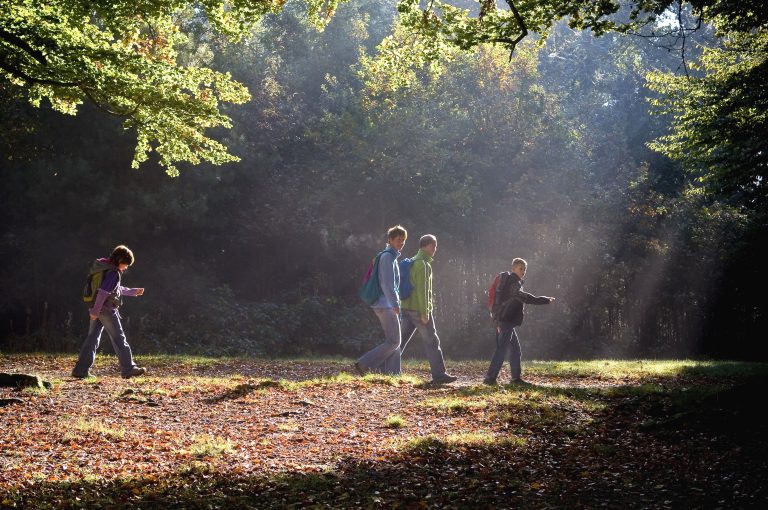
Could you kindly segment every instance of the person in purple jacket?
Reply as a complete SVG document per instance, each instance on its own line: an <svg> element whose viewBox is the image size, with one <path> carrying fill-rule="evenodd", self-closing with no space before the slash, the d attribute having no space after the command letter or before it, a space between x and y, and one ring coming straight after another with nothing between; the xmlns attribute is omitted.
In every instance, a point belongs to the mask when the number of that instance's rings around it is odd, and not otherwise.
<svg viewBox="0 0 768 510"><path fill-rule="evenodd" d="M128 343L120 321L119 307L122 303L122 296L142 296L145 288L129 288L121 286L121 277L123 272L134 263L134 256L131 250L123 245L116 246L109 258L99 258L92 263L89 273L89 282L94 275L102 274L101 284L92 300L93 306L89 309L90 323L87 336L81 348L78 361L72 371L72 377L79 378L93 377L90 370L94 363L102 332L106 329L118 358L122 377L126 379L146 373L146 369L135 364L133 358L131 348Z"/></svg>

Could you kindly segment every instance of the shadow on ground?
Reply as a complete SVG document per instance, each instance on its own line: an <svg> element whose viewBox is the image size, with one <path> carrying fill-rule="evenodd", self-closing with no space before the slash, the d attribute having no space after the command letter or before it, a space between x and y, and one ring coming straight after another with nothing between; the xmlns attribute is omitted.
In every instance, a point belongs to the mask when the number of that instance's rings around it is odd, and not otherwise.
<svg viewBox="0 0 768 510"><path fill-rule="evenodd" d="M492 412L503 430L487 440L444 440L436 437L406 444L384 457L372 460L346 457L324 472L245 472L240 468L231 469L227 457L199 459L158 479L83 480L71 483L34 482L23 490L0 496L0 502L16 508L130 508L199 509L222 508L590 508L763 508L768 500L765 425L758 415L768 384L767 378L755 375L730 386L668 388L657 384L603 390L529 385L499 388L473 387L454 389L452 395L482 398L503 395ZM554 399L554 403L527 405L525 399L536 393ZM590 406L567 408L567 398ZM250 392L259 388L237 387L232 392Z"/></svg>

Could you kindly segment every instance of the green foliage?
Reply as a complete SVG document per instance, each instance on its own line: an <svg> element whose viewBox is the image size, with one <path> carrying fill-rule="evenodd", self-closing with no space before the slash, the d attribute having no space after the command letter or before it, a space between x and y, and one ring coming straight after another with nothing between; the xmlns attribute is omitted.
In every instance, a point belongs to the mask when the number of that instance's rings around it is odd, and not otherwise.
<svg viewBox="0 0 768 510"><path fill-rule="evenodd" d="M202 11L195 3L172 0L139 3L127 1L89 2L78 0L60 0L42 4L28 0L2 2L0 12L0 76L25 89L30 102L37 107L46 98L59 113L75 114L82 101L89 100L108 113L124 118L123 127L136 132L137 140L132 166L136 169L155 150L169 175L178 176L178 162L221 164L239 159L228 152L225 146L206 134L207 129L231 126L231 119L219 110L225 103L242 104L250 98L248 91L227 72L219 72L180 58L179 50L189 43L180 21L195 17L232 41L242 40L265 14L280 11L284 2L277 0L201 1ZM317 26L324 26L340 1L308 0L308 19Z"/></svg>
<svg viewBox="0 0 768 510"><path fill-rule="evenodd" d="M136 146L132 166L137 169L155 150L168 175L177 176L179 162L220 164L240 160L206 132L212 128L232 126L231 119L220 111L225 103L242 104L250 98L248 90L228 73L205 67L199 60L183 54L189 45L190 27L195 26L213 40L217 34L233 42L245 41L266 15L283 10L284 0L205 0L199 3L177 0L160 0L151 2L60 0L40 4L31 0L15 0L3 3L0 12L0 75L11 83L25 89L28 100L37 107L46 98L57 112L74 114L85 99L107 112L124 118L123 127L136 133ZM650 20L670 6L672 0L644 0L630 3L629 21L618 22L609 18L619 10L619 3L610 0L507 2L508 8L498 8L496 0L480 0L474 9L467 8L467 2L454 3L431 1L424 6L417 0L401 0L396 4L399 15L394 32L380 44L380 54L375 62L364 57L364 66L387 77L392 88L407 86L414 81L414 73L425 67L436 77L444 60L459 50L470 50L484 44L500 44L511 52L530 29L544 37L555 23L566 16L571 28L590 28L597 36L609 30L625 31ZM737 8L733 1L692 2L699 12L729 20L729 25L743 32L761 22L761 15ZM305 0L305 19L316 28L324 29L344 0Z"/></svg>
<svg viewBox="0 0 768 510"><path fill-rule="evenodd" d="M732 200L751 209L765 209L768 205L768 188L765 171L768 166L768 154L765 149L765 134L768 130L768 97L766 86L768 75L768 31L761 30L751 33L731 32L723 35L722 46L705 49L703 55L691 65L696 73L689 77L656 71L648 74L648 86L660 95L651 101L655 113L667 116L671 121L670 134L660 137L650 144L652 148L681 163L711 195Z"/></svg>
<svg viewBox="0 0 768 510"><path fill-rule="evenodd" d="M203 160L216 164L236 160L222 144L204 135L206 129L218 126L231 127L230 119L218 111L221 102L244 103L249 97L247 90L228 75L203 67L177 65L177 46L184 43L186 37L175 23L174 17L182 4L174 1L136 4L132 2L83 2L75 0L40 3L24 0L2 3L0 41L0 58L2 62L2 76L16 85L26 88L29 101L38 107L43 99L49 100L54 110L73 115L81 103L88 99L107 112L124 118L123 128L137 131L137 143L132 167L137 168L154 149L169 175L178 175L176 163L182 161L197 163ZM214 16L214 25L232 33L237 23L226 16ZM208 7L215 13L219 2L208 2Z"/></svg>
<svg viewBox="0 0 768 510"><path fill-rule="evenodd" d="M395 414L387 417L383 425L388 428L397 429L402 428L406 426L406 420L400 415Z"/></svg>

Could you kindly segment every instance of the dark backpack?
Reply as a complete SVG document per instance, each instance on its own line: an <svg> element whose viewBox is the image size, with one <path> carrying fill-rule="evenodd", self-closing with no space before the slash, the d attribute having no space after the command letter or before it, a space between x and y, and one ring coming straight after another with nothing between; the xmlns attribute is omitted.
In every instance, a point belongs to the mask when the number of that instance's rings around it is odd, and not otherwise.
<svg viewBox="0 0 768 510"><path fill-rule="evenodd" d="M492 318L497 319L501 310L505 288L509 281L510 273L508 272L500 272L494 279L488 291L488 308Z"/></svg>
<svg viewBox="0 0 768 510"><path fill-rule="evenodd" d="M410 272L412 265L413 267L414 260L410 258L404 258L399 262L400 282L399 293L400 299L407 299L411 294L413 290L413 286L410 280Z"/></svg>

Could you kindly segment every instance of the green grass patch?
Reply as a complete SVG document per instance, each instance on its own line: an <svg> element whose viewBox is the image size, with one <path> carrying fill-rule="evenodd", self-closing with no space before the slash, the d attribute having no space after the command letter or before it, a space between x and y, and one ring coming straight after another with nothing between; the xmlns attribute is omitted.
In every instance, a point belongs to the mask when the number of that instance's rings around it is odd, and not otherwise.
<svg viewBox="0 0 768 510"><path fill-rule="evenodd" d="M156 395L161 396L165 396L169 394L169 391L161 388L126 388L117 395L123 397L123 396L134 395L152 396Z"/></svg>
<svg viewBox="0 0 768 510"><path fill-rule="evenodd" d="M211 367L233 361L243 361L249 358L239 357L216 357L195 355L173 354L144 354L136 357L137 363L143 366L173 366L196 367Z"/></svg>
<svg viewBox="0 0 768 510"><path fill-rule="evenodd" d="M292 433L301 431L302 429L301 425L297 421L293 419L288 419L283 422L278 424L277 424L276 428L282 432L288 432Z"/></svg>
<svg viewBox="0 0 768 510"><path fill-rule="evenodd" d="M193 442L189 449L190 454L196 457L215 457L234 452L234 445L230 440L220 436L215 436L204 434L193 437Z"/></svg>
<svg viewBox="0 0 768 510"><path fill-rule="evenodd" d="M424 400L420 404L429 408L456 413L463 413L475 410L487 408L491 399L486 399L464 398L456 396L444 397Z"/></svg>
<svg viewBox="0 0 768 510"><path fill-rule="evenodd" d="M387 417L385 421L384 426L388 428L397 429L402 428L406 426L406 420L400 415L394 414L396 415L391 415Z"/></svg>
<svg viewBox="0 0 768 510"><path fill-rule="evenodd" d="M46 395L50 392L47 388L38 386L30 386L22 388L21 392L26 395L33 396L42 396Z"/></svg>
<svg viewBox="0 0 768 510"><path fill-rule="evenodd" d="M262 379L247 381L238 385L234 385L232 379L226 378L201 378L198 386L215 386L228 388L233 397L239 393L243 395L255 391L274 389L285 391L297 391L304 388L356 384L362 382L366 384L378 384L390 386L417 385L423 381L418 377L405 375L395 376L376 374L369 374L362 378L344 372L331 376L314 378L298 381L283 379L278 381L271 379ZM195 379L188 380L194 383Z"/></svg>
<svg viewBox="0 0 768 510"><path fill-rule="evenodd" d="M398 376L369 373L364 376L362 380L368 383L388 385L389 386L399 386L405 384L416 385L424 382L420 377L409 375L398 375Z"/></svg>
<svg viewBox="0 0 768 510"><path fill-rule="evenodd" d="M359 378L348 373L343 372L333 376L318 378L302 381L297 384L308 386L320 386L338 384L346 384L358 381Z"/></svg>
<svg viewBox="0 0 768 510"><path fill-rule="evenodd" d="M621 450L617 446L610 444L596 443L592 444L590 448L594 454L604 457L610 457L615 455Z"/></svg>
<svg viewBox="0 0 768 510"><path fill-rule="evenodd" d="M486 448L493 449L498 448L521 447L526 444L525 438L509 434L501 435L483 431L477 431L447 435L443 437L431 435L408 439L402 445L403 452L419 455L426 455L438 452L460 448Z"/></svg>
<svg viewBox="0 0 768 510"><path fill-rule="evenodd" d="M485 446L494 448L499 447L524 446L526 442L524 438L512 435L496 435L486 432L467 432L469 433L453 434L448 436L444 439L450 445L473 446Z"/></svg>
<svg viewBox="0 0 768 510"><path fill-rule="evenodd" d="M768 364L758 363L723 361L675 360L625 360L603 359L599 360L565 361L561 362L546 362L536 361L524 363L524 372L547 377L574 377L581 378L594 377L607 380L640 380L646 378L665 378L682 377L741 378L768 374Z"/></svg>
<svg viewBox="0 0 768 510"><path fill-rule="evenodd" d="M185 376L179 377L166 377L158 380L166 383L173 383L174 388L185 393L209 393L225 389L233 389L238 385L242 378L208 376ZM157 378L151 381L155 386L159 383Z"/></svg>
<svg viewBox="0 0 768 510"><path fill-rule="evenodd" d="M331 376L315 378L299 381L292 381L284 379L270 383L261 383L266 386L276 387L286 391L296 391L303 388L354 384L358 384L361 382L369 384L378 384L390 386L399 386L407 384L416 385L422 382L420 377L404 375L396 376L377 374L368 374L362 378L345 372Z"/></svg>
<svg viewBox="0 0 768 510"><path fill-rule="evenodd" d="M125 429L121 427L113 427L105 423L95 419L91 419L80 417L74 424L64 423L61 424L66 431L64 435L64 440L77 440L79 435L73 432L70 428L83 433L97 434L107 439L114 440L122 440L126 435Z"/></svg>

